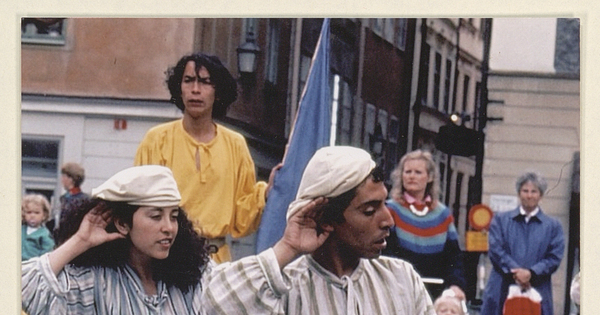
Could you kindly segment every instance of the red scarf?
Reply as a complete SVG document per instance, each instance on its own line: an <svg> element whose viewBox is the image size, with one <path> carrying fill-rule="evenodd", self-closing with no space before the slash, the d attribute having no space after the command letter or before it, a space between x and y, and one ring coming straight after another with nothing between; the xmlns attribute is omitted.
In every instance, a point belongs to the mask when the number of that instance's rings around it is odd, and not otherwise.
<svg viewBox="0 0 600 315"><path fill-rule="evenodd" d="M428 194L423 201L418 200L406 192L405 191L399 203L404 207L410 209L412 213L418 216L425 216L431 209L432 203L432 199Z"/></svg>

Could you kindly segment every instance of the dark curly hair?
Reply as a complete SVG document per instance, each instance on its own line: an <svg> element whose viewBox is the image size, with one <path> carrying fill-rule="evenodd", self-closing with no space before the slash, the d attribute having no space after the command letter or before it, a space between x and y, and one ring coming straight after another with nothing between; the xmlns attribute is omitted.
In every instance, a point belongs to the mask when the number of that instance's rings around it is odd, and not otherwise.
<svg viewBox="0 0 600 315"><path fill-rule="evenodd" d="M174 103L183 113L185 109L181 95L182 95L181 86L184 71L186 66L189 61L195 62L195 68L196 74L203 65L210 74L210 78L214 85L215 89L215 101L213 105L212 118L221 118L225 116L229 105L237 99L237 83L230 73L221 62L218 57L199 53L195 53L181 58L175 66L168 69L166 73L167 77L166 82L171 95L170 101Z"/></svg>
<svg viewBox="0 0 600 315"><path fill-rule="evenodd" d="M185 293L193 286L198 284L209 262L209 246L207 240L197 234L184 211L180 209L177 219L178 223L178 232L167 258L160 260L154 259L152 263L154 281L162 281L169 287L173 286ZM85 215L99 203L104 202L113 212L113 219L119 219L131 226L133 222L133 214L140 207L121 202L112 202L99 199L82 199L70 204L74 208L69 214L61 219L58 229L55 234L55 239L58 247L76 233ZM105 243L88 250L71 261L72 265L83 267L93 267L97 266L106 267L118 270L124 267L128 258L129 248L132 244L128 237ZM110 232L117 232L116 226L112 223L105 228Z"/></svg>

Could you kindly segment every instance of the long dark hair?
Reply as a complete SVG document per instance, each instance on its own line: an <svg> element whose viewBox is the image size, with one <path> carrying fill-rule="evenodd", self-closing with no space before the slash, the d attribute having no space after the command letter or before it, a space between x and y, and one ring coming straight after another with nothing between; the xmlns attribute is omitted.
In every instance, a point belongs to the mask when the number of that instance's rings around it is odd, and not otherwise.
<svg viewBox="0 0 600 315"><path fill-rule="evenodd" d="M169 68L166 73L167 77L166 82L171 95L170 101L173 103L183 112L185 109L182 98L181 85L184 71L186 66L189 61L195 62L195 70L196 74L203 65L210 74L210 79L213 83L215 88L215 100L213 105L212 118L221 118L225 116L228 106L237 99L237 82L221 62L218 57L195 52L194 54L183 56L174 67Z"/></svg>
<svg viewBox="0 0 600 315"><path fill-rule="evenodd" d="M175 286L185 293L193 286L199 283L209 261L208 243L206 239L198 235L183 209L180 209L177 219L178 223L178 232L167 258L160 260L154 258L152 262L153 280L164 282L168 287ZM63 243L76 233L85 215L99 203L104 202L112 211L114 219L118 219L132 226L134 213L140 207L121 202L112 202L99 199L81 199L71 204L72 211L60 221L59 227L55 235L57 246ZM125 238L102 244L86 251L71 261L72 265L83 267L107 267L117 270L125 266L128 258L129 248L132 244L129 238ZM108 232L117 232L116 228L112 222L106 228Z"/></svg>

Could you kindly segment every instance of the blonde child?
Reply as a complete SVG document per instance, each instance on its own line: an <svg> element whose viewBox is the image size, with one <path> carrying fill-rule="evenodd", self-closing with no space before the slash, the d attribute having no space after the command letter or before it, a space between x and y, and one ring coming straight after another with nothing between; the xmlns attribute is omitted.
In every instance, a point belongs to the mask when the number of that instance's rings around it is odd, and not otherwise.
<svg viewBox="0 0 600 315"><path fill-rule="evenodd" d="M437 315L465 315L460 300L453 296L443 295L436 299L434 304L434 308Z"/></svg>
<svg viewBox="0 0 600 315"><path fill-rule="evenodd" d="M55 243L49 230L45 227L44 223L48 220L50 213L50 205L46 197L40 194L29 194L24 196L22 203L22 261L39 256L50 251L54 248Z"/></svg>

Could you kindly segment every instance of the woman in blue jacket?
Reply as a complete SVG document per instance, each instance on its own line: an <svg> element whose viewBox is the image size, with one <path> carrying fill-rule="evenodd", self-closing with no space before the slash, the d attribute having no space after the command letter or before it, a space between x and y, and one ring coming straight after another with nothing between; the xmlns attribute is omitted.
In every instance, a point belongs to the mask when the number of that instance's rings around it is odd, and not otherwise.
<svg viewBox="0 0 600 315"><path fill-rule="evenodd" d="M502 314L503 307L507 296L509 284L518 284L522 289L535 288L542 297L542 315L553 315L553 309L551 275L557 270L563 257L564 249L564 235L559 221L543 213L539 203L547 187L545 180L538 173L528 172L519 177L516 183L516 187L521 205L514 210L497 214L493 217L489 233L489 255L493 268L484 292L481 314L496 315Z"/></svg>

